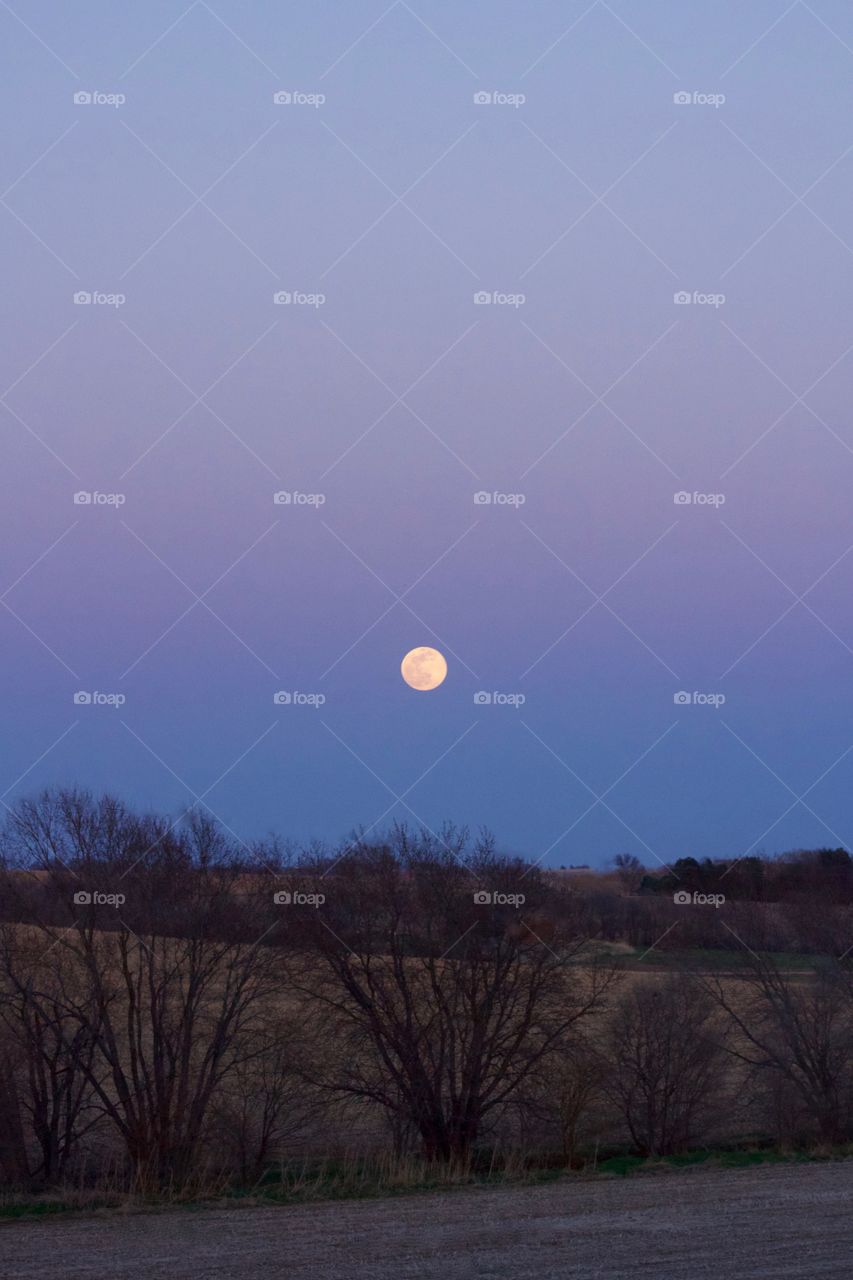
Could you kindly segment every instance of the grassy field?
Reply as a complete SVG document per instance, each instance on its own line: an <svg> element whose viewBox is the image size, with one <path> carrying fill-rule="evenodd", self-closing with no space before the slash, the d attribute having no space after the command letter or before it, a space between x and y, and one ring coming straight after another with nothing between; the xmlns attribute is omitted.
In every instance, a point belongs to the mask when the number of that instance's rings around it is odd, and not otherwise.
<svg viewBox="0 0 853 1280"><path fill-rule="evenodd" d="M620 962L629 970L648 971L660 970L673 971L697 970L711 972L743 971L749 967L750 957L745 951L714 949L668 950L634 948L619 953ZM820 961L820 956L793 952L758 952L759 957L774 964L783 972L796 974L811 972Z"/></svg>
<svg viewBox="0 0 853 1280"><path fill-rule="evenodd" d="M242 1209L270 1205L298 1205L318 1202L382 1198L428 1192L497 1187L515 1188L552 1183L673 1172L694 1168L746 1169L766 1165L795 1165L849 1159L853 1152L846 1148L829 1153L780 1153L772 1148L736 1146L697 1150L683 1155L649 1159L621 1152L588 1158L574 1171L558 1166L525 1166L519 1161L499 1169L486 1166L480 1168L428 1167L416 1159L311 1159L288 1162L270 1170L254 1185L171 1195L145 1196L82 1189L36 1195L6 1194L0 1198L0 1221L28 1220L101 1211L144 1212L180 1207L189 1211L212 1207Z"/></svg>

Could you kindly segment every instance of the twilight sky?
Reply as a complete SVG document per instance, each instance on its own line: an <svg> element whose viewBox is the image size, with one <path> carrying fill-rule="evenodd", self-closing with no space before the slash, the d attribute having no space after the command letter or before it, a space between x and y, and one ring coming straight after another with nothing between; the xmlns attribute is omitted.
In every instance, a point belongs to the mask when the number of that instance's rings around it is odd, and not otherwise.
<svg viewBox="0 0 853 1280"><path fill-rule="evenodd" d="M332 840L392 819L491 826L503 847L552 864L603 863L622 850L656 861L853 842L853 576L851 375L853 351L853 12L844 0L530 0L144 1L11 0L0 5L3 227L2 386L2 803L49 783L78 783L172 813L201 802L246 841L270 831ZM415 693L400 678L402 654L420 644L441 649L450 669L440 690Z"/></svg>

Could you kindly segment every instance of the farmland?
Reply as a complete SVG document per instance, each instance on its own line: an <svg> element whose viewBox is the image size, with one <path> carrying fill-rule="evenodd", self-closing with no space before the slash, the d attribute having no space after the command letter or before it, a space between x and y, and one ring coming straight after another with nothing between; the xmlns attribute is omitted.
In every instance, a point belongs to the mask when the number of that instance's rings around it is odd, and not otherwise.
<svg viewBox="0 0 853 1280"><path fill-rule="evenodd" d="M10 1224L2 1228L2 1280L95 1280L133 1276L135 1280L228 1280L234 1276L286 1275L294 1280L335 1280L344 1275L372 1280L468 1280L473 1274L494 1280L613 1279L629 1276L659 1280L699 1280L703 1277L817 1277L827 1280L848 1275L853 1236L849 1205L853 1189L853 1160L735 1170L705 1169L606 1179L564 1178L548 1186L477 1190L277 1208L220 1209L78 1217Z"/></svg>

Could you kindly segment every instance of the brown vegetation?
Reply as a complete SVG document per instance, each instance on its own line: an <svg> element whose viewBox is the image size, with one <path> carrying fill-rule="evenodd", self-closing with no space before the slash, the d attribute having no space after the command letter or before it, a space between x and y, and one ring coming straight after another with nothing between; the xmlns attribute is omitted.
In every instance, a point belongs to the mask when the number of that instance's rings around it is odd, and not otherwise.
<svg viewBox="0 0 853 1280"><path fill-rule="evenodd" d="M274 842L256 846L249 859L209 821L139 817L115 800L59 790L17 804L4 828L0 944L0 1176L8 1187L99 1186L106 1178L140 1190L255 1182L285 1155L379 1152L457 1165L513 1148L526 1158L573 1164L594 1144L659 1156L741 1136L792 1145L853 1139L853 972L850 967L851 869L844 851L821 851L751 864L678 862L666 875L651 875L626 855L611 873L552 873L498 854L491 838L396 829L386 838L285 856ZM674 893L705 895L680 906ZM725 908L702 902L725 891ZM779 952L802 952L797 966ZM679 952L674 972L662 963Z"/></svg>

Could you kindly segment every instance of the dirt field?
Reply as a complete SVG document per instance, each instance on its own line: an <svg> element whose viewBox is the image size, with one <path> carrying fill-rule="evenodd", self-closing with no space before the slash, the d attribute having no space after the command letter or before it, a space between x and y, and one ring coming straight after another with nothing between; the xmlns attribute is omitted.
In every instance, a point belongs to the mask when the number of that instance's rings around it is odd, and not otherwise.
<svg viewBox="0 0 853 1280"><path fill-rule="evenodd" d="M653 1280L717 1280L783 1277L787 1280L822 1280L849 1276L853 1257L853 1160L844 1163L638 1176L626 1179L573 1181L542 1187L421 1195L382 1201L351 1201L294 1208L186 1211L12 1223L0 1227L0 1276L5 1280L120 1280L228 1280L287 1276L289 1280L472 1280L550 1280L637 1277Z"/></svg>

